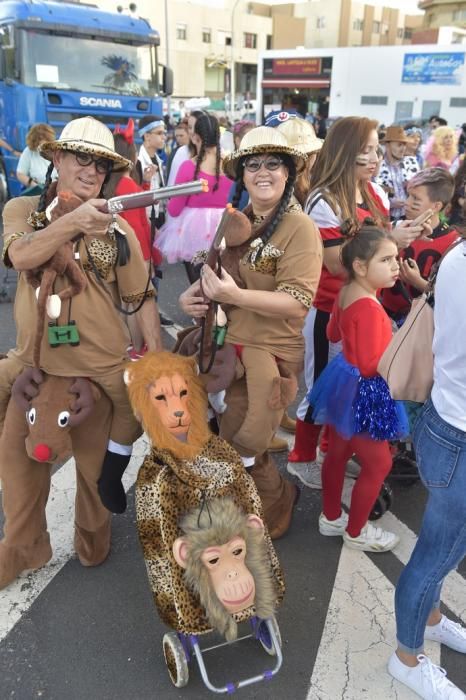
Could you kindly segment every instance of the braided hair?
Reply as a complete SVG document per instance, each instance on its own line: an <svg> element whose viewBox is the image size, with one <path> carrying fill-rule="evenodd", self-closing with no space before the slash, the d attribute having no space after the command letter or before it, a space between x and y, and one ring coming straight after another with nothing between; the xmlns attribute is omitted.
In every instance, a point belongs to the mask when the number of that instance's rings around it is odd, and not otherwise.
<svg viewBox="0 0 466 700"><path fill-rule="evenodd" d="M265 246L277 228L287 209L293 195L297 172L296 164L292 157L287 154L279 154L279 155L288 171L288 176L280 202L272 213L266 219L260 227L255 230L255 238L260 238ZM232 201L233 207L237 207L242 193L245 188L243 179L244 165L245 158L240 160L237 172L236 186ZM248 207L249 211L244 212L251 216L253 209ZM257 258L261 256L262 250L259 249Z"/></svg>
<svg viewBox="0 0 466 700"><path fill-rule="evenodd" d="M196 164L194 176L194 180L197 179L201 165L204 159L206 153L206 149L212 147L216 147L216 160L215 171L216 181L212 191L218 190L219 183L221 159L220 140L220 133L219 124L217 118L213 115L206 113L196 119L194 127L194 133L200 137L201 141L201 146L196 158Z"/></svg>
<svg viewBox="0 0 466 700"><path fill-rule="evenodd" d="M44 212L48 204L47 198L48 190L52 181L52 175L54 168L53 162L51 162L47 169L46 176L42 192L39 199L38 205L37 212L40 213Z"/></svg>

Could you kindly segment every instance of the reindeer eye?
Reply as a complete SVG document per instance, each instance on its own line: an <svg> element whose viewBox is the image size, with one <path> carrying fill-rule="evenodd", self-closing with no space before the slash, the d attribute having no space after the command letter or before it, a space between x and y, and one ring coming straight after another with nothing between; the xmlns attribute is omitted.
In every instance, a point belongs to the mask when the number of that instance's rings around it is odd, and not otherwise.
<svg viewBox="0 0 466 700"><path fill-rule="evenodd" d="M180 397L183 397L187 395L188 393L189 392L185 389L184 389L180 391Z"/></svg>
<svg viewBox="0 0 466 700"><path fill-rule="evenodd" d="M241 555L243 551L243 549L242 547L238 547L232 552L235 557L236 555L236 557Z"/></svg>
<svg viewBox="0 0 466 700"><path fill-rule="evenodd" d="M65 427L68 425L70 417L70 412L68 411L63 411L59 413L57 422L59 427Z"/></svg>
<svg viewBox="0 0 466 700"><path fill-rule="evenodd" d="M26 417L30 425L34 425L36 418L36 410L35 408L31 408L30 410L26 412Z"/></svg>

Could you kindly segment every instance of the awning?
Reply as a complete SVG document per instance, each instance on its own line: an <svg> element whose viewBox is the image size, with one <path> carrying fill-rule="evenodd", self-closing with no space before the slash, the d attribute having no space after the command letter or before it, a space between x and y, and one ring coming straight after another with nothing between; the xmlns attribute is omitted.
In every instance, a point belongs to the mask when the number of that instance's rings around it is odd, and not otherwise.
<svg viewBox="0 0 466 700"><path fill-rule="evenodd" d="M330 80L322 79L313 79L299 78L293 79L281 77L282 78L264 79L262 82L262 87L267 88L267 87L286 88L292 87L295 88L330 88Z"/></svg>

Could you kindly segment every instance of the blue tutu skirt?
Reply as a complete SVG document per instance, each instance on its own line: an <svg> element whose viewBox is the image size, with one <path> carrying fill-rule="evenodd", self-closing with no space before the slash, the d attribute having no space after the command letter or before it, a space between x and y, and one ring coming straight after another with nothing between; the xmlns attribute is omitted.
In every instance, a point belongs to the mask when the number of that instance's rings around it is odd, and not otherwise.
<svg viewBox="0 0 466 700"><path fill-rule="evenodd" d="M307 397L310 403L313 421L320 425L331 424L346 440L357 434L366 434L374 440L387 440L398 439L409 435L409 424L403 402L392 400L387 385L383 378L377 375L369 378L362 377L358 369L347 362L342 353L339 353L327 366L313 386Z"/></svg>

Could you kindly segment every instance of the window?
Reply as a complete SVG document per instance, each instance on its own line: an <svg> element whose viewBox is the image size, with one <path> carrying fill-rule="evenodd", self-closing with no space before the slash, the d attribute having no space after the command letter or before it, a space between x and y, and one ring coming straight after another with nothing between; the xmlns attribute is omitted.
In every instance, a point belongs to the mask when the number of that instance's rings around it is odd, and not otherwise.
<svg viewBox="0 0 466 700"><path fill-rule="evenodd" d="M272 49L272 35L267 35L266 38L266 50L268 50Z"/></svg>
<svg viewBox="0 0 466 700"><path fill-rule="evenodd" d="M413 30L409 28L405 28L404 31L404 38L408 40L411 40L413 32Z"/></svg>
<svg viewBox="0 0 466 700"><path fill-rule="evenodd" d="M203 28L202 31L202 42L205 43L211 43L211 29L209 28Z"/></svg>
<svg viewBox="0 0 466 700"><path fill-rule="evenodd" d="M388 103L388 97L384 96L361 96L361 104L370 105L387 105Z"/></svg>
<svg viewBox="0 0 466 700"><path fill-rule="evenodd" d="M457 107L466 108L466 98L462 97L452 97L450 100L450 107Z"/></svg>
<svg viewBox="0 0 466 700"><path fill-rule="evenodd" d="M353 30L358 31L362 31L364 28L364 21L361 19L358 18L354 20L353 25Z"/></svg>
<svg viewBox="0 0 466 700"><path fill-rule="evenodd" d="M404 29L401 27L397 29L397 37L401 39L404 37Z"/></svg>
<svg viewBox="0 0 466 700"><path fill-rule="evenodd" d="M247 48L252 49L256 49L257 47L257 34L251 33L246 33L248 32L244 33L244 47Z"/></svg>
<svg viewBox="0 0 466 700"><path fill-rule="evenodd" d="M187 25L185 24L177 23L176 28L176 38L179 40L186 40L187 38Z"/></svg>
<svg viewBox="0 0 466 700"><path fill-rule="evenodd" d="M325 28L326 24L326 20L325 16L318 16L316 19L316 27L317 29L321 29Z"/></svg>
<svg viewBox="0 0 466 700"><path fill-rule="evenodd" d="M375 34L379 34L380 32L380 25L381 25L380 21L374 21L373 24L373 33Z"/></svg>
<svg viewBox="0 0 466 700"><path fill-rule="evenodd" d="M221 45L224 45L231 46L231 33L223 30L219 30L217 33L217 43Z"/></svg>

